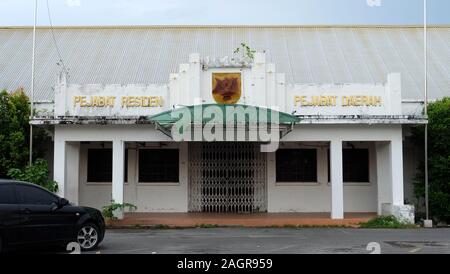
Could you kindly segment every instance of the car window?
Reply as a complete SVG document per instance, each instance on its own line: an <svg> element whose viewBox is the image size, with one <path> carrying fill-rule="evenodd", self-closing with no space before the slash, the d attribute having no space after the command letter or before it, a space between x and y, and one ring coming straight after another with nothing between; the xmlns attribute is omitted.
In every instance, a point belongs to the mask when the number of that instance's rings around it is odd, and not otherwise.
<svg viewBox="0 0 450 274"><path fill-rule="evenodd" d="M16 201L15 196L13 185L9 184L0 184L0 204L15 204Z"/></svg>
<svg viewBox="0 0 450 274"><path fill-rule="evenodd" d="M19 200L20 204L24 204L45 205L49 205L55 202L57 202L57 198L55 196L48 192L43 190L36 187L24 185L17 185L16 188L19 198Z"/></svg>

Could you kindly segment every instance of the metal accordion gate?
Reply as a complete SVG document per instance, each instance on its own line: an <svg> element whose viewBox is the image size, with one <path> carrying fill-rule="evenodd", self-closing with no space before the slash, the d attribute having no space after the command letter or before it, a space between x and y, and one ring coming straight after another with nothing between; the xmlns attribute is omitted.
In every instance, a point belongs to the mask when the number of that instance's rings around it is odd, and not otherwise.
<svg viewBox="0 0 450 274"><path fill-rule="evenodd" d="M189 212L196 212L225 213L246 213L267 212L267 207L266 158L266 155L260 151L260 146L256 143L222 142L199 143L190 143L189 148Z"/></svg>

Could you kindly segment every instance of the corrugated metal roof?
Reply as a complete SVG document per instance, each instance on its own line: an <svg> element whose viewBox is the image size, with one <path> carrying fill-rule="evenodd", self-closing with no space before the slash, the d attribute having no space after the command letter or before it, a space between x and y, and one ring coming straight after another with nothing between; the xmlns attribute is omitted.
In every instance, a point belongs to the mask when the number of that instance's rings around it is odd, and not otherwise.
<svg viewBox="0 0 450 274"><path fill-rule="evenodd" d="M198 52L203 56L219 57L232 55L234 49L243 41L256 50L266 51L268 61L276 64L278 72L285 72L287 83L384 83L389 72L401 72L403 81L403 98L410 100L423 100L424 71L423 50L423 28L418 26L153 26L125 27L56 27L54 31L65 62L70 69L70 82L80 84L102 83L107 84L143 84L152 83L159 84L168 83L169 73L177 72L179 64L187 62L190 53ZM31 74L30 70L31 62L32 28L0 28L0 89L14 90L19 87L29 90ZM435 26L429 28L429 97L433 99L450 96L450 26ZM35 100L53 100L52 86L56 83L56 77L60 69L56 64L58 60L50 29L45 27L37 29Z"/></svg>

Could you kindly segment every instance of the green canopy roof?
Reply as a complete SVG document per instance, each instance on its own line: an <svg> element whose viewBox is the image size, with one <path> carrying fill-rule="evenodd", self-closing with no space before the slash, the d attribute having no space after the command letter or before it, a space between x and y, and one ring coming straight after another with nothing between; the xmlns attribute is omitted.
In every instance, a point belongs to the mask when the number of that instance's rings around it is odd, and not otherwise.
<svg viewBox="0 0 450 274"><path fill-rule="evenodd" d="M223 119L221 123L226 124L230 122L237 124L247 124L274 123L282 125L290 125L300 122L299 118L290 114L265 108L252 106L235 104L231 105L227 104L206 104L202 105L198 105L188 106L167 111L151 116L146 117L147 120L152 121L162 126L166 127L171 125L182 119L183 115L190 112L191 117L194 124L205 124L214 119L219 119L219 117L215 118L215 116L211 115L211 111L217 112L221 112ZM201 115L201 121L193 121L197 117L193 116L195 111L200 111ZM278 115L278 121L271 121L274 115ZM209 111L204 112L207 107ZM256 115L247 115L252 114L258 114Z"/></svg>

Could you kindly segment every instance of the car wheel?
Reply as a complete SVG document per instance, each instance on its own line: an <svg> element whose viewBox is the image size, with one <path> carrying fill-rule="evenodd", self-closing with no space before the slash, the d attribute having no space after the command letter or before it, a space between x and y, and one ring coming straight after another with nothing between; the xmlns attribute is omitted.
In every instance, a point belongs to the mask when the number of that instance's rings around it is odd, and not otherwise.
<svg viewBox="0 0 450 274"><path fill-rule="evenodd" d="M77 242L80 246L83 251L90 251L96 248L98 245L100 241L100 232L98 226L92 223L86 223L81 226L77 233Z"/></svg>

